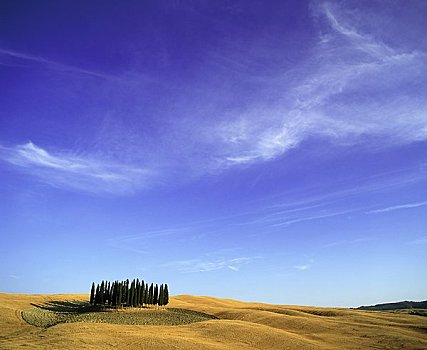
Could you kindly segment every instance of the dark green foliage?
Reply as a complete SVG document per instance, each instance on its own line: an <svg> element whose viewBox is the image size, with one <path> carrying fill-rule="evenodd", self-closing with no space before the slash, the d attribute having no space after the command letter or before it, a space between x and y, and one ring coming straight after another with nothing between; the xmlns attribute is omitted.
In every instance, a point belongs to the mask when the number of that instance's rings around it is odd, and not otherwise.
<svg viewBox="0 0 427 350"><path fill-rule="evenodd" d="M143 279L140 283L139 297L139 301L138 302L139 306L143 306L144 298L144 285L145 287L144 283L145 283Z"/></svg>
<svg viewBox="0 0 427 350"><path fill-rule="evenodd" d="M111 305L111 283L109 282L107 283L106 292L106 303L109 305Z"/></svg>
<svg viewBox="0 0 427 350"><path fill-rule="evenodd" d="M117 306L121 307L122 306L123 292L123 283L118 283L117 286L118 291L117 294Z"/></svg>
<svg viewBox="0 0 427 350"><path fill-rule="evenodd" d="M164 288L163 283L160 287L158 302L159 307L160 306L163 306L164 292Z"/></svg>
<svg viewBox="0 0 427 350"><path fill-rule="evenodd" d="M90 304L94 304L95 298L95 283L93 282L92 284L90 298Z"/></svg>
<svg viewBox="0 0 427 350"><path fill-rule="evenodd" d="M127 279L126 282L126 306L130 306L130 292L129 283L129 279Z"/></svg>
<svg viewBox="0 0 427 350"><path fill-rule="evenodd" d="M135 297L134 306L137 307L139 306L140 290L140 283L138 278L136 281L136 288Z"/></svg>
<svg viewBox="0 0 427 350"><path fill-rule="evenodd" d="M133 306L136 307L138 306L138 302L139 294L138 296L139 290L139 280L137 279L135 283L135 292L133 300Z"/></svg>
<svg viewBox="0 0 427 350"><path fill-rule="evenodd" d="M99 294L100 294L99 299L99 303L102 305L104 305L105 300L104 297L104 291L105 287L104 282L103 280L101 283Z"/></svg>
<svg viewBox="0 0 427 350"><path fill-rule="evenodd" d="M133 307L133 299L135 291L135 283L134 279L131 283L129 295L129 300L127 306L129 306Z"/></svg>
<svg viewBox="0 0 427 350"><path fill-rule="evenodd" d="M114 283L111 286L111 299L109 304L112 306L116 306L116 282L112 282Z"/></svg>
<svg viewBox="0 0 427 350"><path fill-rule="evenodd" d="M133 296L133 300L132 303L133 307L137 307L138 305L138 295L139 281L137 280L135 280L135 291Z"/></svg>
<svg viewBox="0 0 427 350"><path fill-rule="evenodd" d="M158 286L159 285L155 284L153 298L153 305L157 305L158 303L158 292L159 294Z"/></svg>
<svg viewBox="0 0 427 350"><path fill-rule="evenodd" d="M153 298L154 292L154 287L152 282L149 289L148 304L151 305L153 304L153 302L154 296Z"/></svg>
<svg viewBox="0 0 427 350"><path fill-rule="evenodd" d="M126 304L127 294L127 289L126 282L122 282L121 286L122 288L122 292L121 305L125 305Z"/></svg>
<svg viewBox="0 0 427 350"><path fill-rule="evenodd" d="M169 285L165 284L164 288L163 305L167 305L169 302L169 295L168 286Z"/></svg>
<svg viewBox="0 0 427 350"><path fill-rule="evenodd" d="M145 284L144 293L144 304L147 305L148 305L149 296L149 292L148 283Z"/></svg>
<svg viewBox="0 0 427 350"><path fill-rule="evenodd" d="M95 305L99 305L100 303L100 289L99 285L97 285L95 293L95 298L94 303Z"/></svg>
<svg viewBox="0 0 427 350"><path fill-rule="evenodd" d="M152 305L165 306L168 302L168 294L167 285L160 285L151 283L150 287L143 280L133 279L131 283L128 278L126 281L118 282L120 281L103 281L95 287L95 283L92 283L90 299L90 304L103 306L108 305L114 307L138 307Z"/></svg>

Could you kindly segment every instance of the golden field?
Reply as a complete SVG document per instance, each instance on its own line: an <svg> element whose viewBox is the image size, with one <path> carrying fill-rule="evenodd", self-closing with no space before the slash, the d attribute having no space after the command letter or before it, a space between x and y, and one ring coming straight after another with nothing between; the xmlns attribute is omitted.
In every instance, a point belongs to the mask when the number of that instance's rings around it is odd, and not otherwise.
<svg viewBox="0 0 427 350"><path fill-rule="evenodd" d="M62 323L46 328L31 326L22 319L23 310L32 310L32 304L42 305L51 301L80 300L87 300L89 295L38 295L6 294L0 293L0 349L7 349L156 349L397 349L427 349L427 317L397 313L366 311L347 309L276 305L243 302L232 300L184 295L172 297L168 308L191 310L207 314L217 318L178 326L158 325L130 325L86 322ZM139 310L118 311L122 313L145 312ZM155 310L160 314L168 310Z"/></svg>

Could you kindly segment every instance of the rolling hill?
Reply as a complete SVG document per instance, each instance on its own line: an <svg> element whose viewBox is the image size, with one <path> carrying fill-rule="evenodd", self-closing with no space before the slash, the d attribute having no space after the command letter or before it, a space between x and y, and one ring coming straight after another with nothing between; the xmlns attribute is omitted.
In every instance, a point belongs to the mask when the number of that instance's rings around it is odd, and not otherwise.
<svg viewBox="0 0 427 350"><path fill-rule="evenodd" d="M362 306L358 307L358 309L363 310L389 310L410 309L427 309L427 300L425 301L416 302L414 301L405 301L390 303L385 303L368 306Z"/></svg>
<svg viewBox="0 0 427 350"><path fill-rule="evenodd" d="M91 318L86 314L83 319L78 318L70 321L36 326L29 324L24 320L23 315L31 314L44 305L64 305L69 308L88 299L88 295L42 295L0 294L0 349L16 349L25 347L33 349L162 349L415 349L427 349L427 318L421 316L384 312L335 308L275 305L259 303L250 303L227 299L183 295L172 297L166 310L147 310L115 311L109 316L130 319L137 316L141 319L150 319L158 322L153 324L136 324L140 321L123 324L119 321L112 323L106 319L99 320ZM176 313L187 321L178 325L171 325L169 316L177 323Z"/></svg>

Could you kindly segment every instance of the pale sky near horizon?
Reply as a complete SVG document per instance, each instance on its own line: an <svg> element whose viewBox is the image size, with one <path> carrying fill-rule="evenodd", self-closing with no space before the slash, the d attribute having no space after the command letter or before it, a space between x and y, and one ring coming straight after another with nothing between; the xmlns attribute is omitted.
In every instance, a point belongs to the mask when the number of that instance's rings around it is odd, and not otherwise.
<svg viewBox="0 0 427 350"><path fill-rule="evenodd" d="M403 300L427 300L427 37L427 1L46 1L0 0L0 292L29 293L62 293L89 292L92 281L140 278L153 282L169 284L171 294L205 295L273 303L330 306L355 306Z"/></svg>

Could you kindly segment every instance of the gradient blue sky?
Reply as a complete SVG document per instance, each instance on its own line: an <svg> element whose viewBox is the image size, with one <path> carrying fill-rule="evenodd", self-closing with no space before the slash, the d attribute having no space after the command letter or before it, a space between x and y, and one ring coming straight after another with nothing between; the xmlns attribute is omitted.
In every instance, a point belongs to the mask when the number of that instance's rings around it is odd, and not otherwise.
<svg viewBox="0 0 427 350"><path fill-rule="evenodd" d="M334 306L353 306L406 299L427 299L427 47L427 1L12 1L0 0L0 235L0 290L6 292L41 293L88 292L92 281L139 277L152 282L169 283L172 294L197 294L276 303Z"/></svg>

